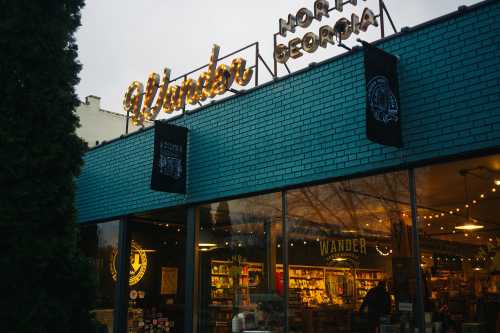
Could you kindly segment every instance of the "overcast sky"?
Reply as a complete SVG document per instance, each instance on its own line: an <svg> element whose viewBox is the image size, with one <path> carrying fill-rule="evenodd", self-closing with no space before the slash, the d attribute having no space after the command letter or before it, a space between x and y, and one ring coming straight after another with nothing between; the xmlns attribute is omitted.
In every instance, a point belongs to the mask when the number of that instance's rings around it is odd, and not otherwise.
<svg viewBox="0 0 500 333"><path fill-rule="evenodd" d="M76 91L82 101L88 95L101 96L101 107L114 112L122 112L122 101L125 90L132 81L137 80L144 83L151 72L162 73L164 67L170 68L173 76L180 75L208 62L211 49L214 42L221 47L221 56L256 41L260 42L260 53L268 64L272 66L272 45L273 35L278 29L278 18L286 18L289 13L294 14L302 7L313 9L314 0L254 0L250 1L234 0L178 0L88 0L82 14L82 25L77 33L77 40L79 47L79 61L84 65L80 75L81 81ZM386 4L398 30L405 26L413 26L455 10L461 5L469 5L479 2L475 0L385 0ZM320 26L326 24L332 25L343 16L349 18L353 12L360 16L365 7L378 11L378 0L359 1L357 6L346 5L342 14L332 10L330 17L307 28L297 28L297 33L278 40L286 44L292 37L302 37L304 33L311 31L317 34ZM329 46L312 54L306 54L300 59L288 61L293 72L312 62L326 59L346 51L334 46ZM370 41L380 38L380 31L371 26L368 32L360 34L360 38ZM252 52L241 53L251 66L253 62ZM260 81L267 81L269 77L262 68L259 72ZM351 46L356 44L354 35L345 43ZM386 32L393 32L386 20ZM281 69L281 76L286 73ZM331 7L334 0L330 0Z"/></svg>

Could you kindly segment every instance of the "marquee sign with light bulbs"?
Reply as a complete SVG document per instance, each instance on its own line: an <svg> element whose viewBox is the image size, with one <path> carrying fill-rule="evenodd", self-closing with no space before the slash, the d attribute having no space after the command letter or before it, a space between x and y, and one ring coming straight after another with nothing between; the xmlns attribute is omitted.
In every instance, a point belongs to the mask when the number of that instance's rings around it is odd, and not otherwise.
<svg viewBox="0 0 500 333"><path fill-rule="evenodd" d="M187 104L194 105L202 101L213 98L218 95L226 93L235 83L241 86L246 86L251 80L253 73L252 69L246 67L246 61L242 58L234 58L229 66L223 64L217 65L220 47L214 43L207 70L200 75L196 80L186 77L184 79L180 85L171 84L170 76L171 72L168 68L164 68L164 73L160 83L160 75L154 72L150 74L145 87L141 82L137 81L132 82L125 92L123 104L125 110L131 114L132 123L135 125L142 125L144 120L151 121L156 119L161 109L166 113L171 113L177 110L183 110Z"/></svg>
<svg viewBox="0 0 500 333"><path fill-rule="evenodd" d="M338 19L333 26L327 25L321 26L318 33L308 32L304 34L302 38L297 37L290 40L287 45L281 44L275 44L274 56L276 61L285 64L290 58L295 59L303 55L302 51L309 53L313 53L320 47L325 48L330 44L335 45L336 41L342 46L342 40L347 40L353 34L359 34L366 31L370 25L378 27L377 16L370 8L365 8L360 18L355 12L351 16L350 20L344 17ZM334 10L341 12L346 4L357 5L357 0L335 0L334 8L330 8L329 2L325 0L315 0L312 11L304 7L298 10L296 15L289 14L287 20L283 19L279 19L279 35L286 37L288 32L295 33L296 27L306 28L310 26L314 20L321 22L324 17L329 18L329 13Z"/></svg>

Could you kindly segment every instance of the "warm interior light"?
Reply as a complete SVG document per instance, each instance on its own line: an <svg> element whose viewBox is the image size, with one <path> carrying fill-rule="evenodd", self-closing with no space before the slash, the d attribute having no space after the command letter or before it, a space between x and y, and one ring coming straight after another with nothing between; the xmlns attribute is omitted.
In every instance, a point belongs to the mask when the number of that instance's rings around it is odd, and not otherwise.
<svg viewBox="0 0 500 333"><path fill-rule="evenodd" d="M199 243L198 246L201 247L214 247L218 245L214 243L213 243Z"/></svg>
<svg viewBox="0 0 500 333"><path fill-rule="evenodd" d="M343 233L356 233L357 231L358 230L350 229L345 229L340 231Z"/></svg>
<svg viewBox="0 0 500 333"><path fill-rule="evenodd" d="M495 179L494 182L496 186L500 186L500 179Z"/></svg>
<svg viewBox="0 0 500 333"><path fill-rule="evenodd" d="M346 258L336 258L332 260L339 262L347 260Z"/></svg>
<svg viewBox="0 0 500 333"><path fill-rule="evenodd" d="M455 226L455 229L462 230L476 230L484 228L484 226L475 224L463 224L465 225Z"/></svg>

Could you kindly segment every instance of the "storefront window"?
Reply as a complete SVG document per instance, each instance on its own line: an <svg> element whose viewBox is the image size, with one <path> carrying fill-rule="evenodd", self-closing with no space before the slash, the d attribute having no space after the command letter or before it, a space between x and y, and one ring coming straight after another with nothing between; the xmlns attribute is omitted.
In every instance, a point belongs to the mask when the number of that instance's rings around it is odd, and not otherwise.
<svg viewBox="0 0 500 333"><path fill-rule="evenodd" d="M425 167L417 169L416 175L422 268L425 273L425 305L427 325L442 326L443 330L464 331L471 327L475 327L476 331L491 332L498 331L497 326L499 312L500 278L500 154L487 157Z"/></svg>
<svg viewBox="0 0 500 333"><path fill-rule="evenodd" d="M185 247L186 243L185 210L181 209L171 209L160 212L140 215L132 217L129 221L130 255L128 299L128 312L127 325L129 333L163 332L176 333L183 332L184 316Z"/></svg>
<svg viewBox="0 0 500 333"><path fill-rule="evenodd" d="M118 243L119 221L113 221L104 223L83 226L80 230L81 248L84 254L91 259L96 272L97 284L94 314L97 320L101 326L99 332L113 333L113 329L115 298L115 281L116 275L113 270L113 260L118 250Z"/></svg>
<svg viewBox="0 0 500 333"><path fill-rule="evenodd" d="M395 172L376 176L302 188L288 192L288 219L289 295L288 300L289 322L289 332L329 332L333 327L340 332L371 332L378 328L385 331L389 329L411 329L414 324L412 311L414 307L416 266L412 257L412 229L407 172Z"/></svg>
<svg viewBox="0 0 500 333"><path fill-rule="evenodd" d="M278 332L283 330L284 314L282 268L282 226L281 197L279 193L244 199L220 202L198 207L199 231L197 248L198 260L198 332L222 333L251 331Z"/></svg>

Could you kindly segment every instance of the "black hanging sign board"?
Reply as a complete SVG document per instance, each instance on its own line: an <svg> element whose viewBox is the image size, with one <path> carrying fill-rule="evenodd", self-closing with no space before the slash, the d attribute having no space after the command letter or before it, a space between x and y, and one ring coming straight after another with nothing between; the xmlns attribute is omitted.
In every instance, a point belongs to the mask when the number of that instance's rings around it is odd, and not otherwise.
<svg viewBox="0 0 500 333"><path fill-rule="evenodd" d="M368 139L383 145L402 147L401 122L401 117L398 76L397 67L398 61L397 57L382 50L366 42L363 41L365 73L366 95L366 126Z"/></svg>
<svg viewBox="0 0 500 333"><path fill-rule="evenodd" d="M159 121L155 121L154 152L151 182L151 189L165 192L186 194L186 159L187 137L188 129L186 128L169 124Z"/></svg>

